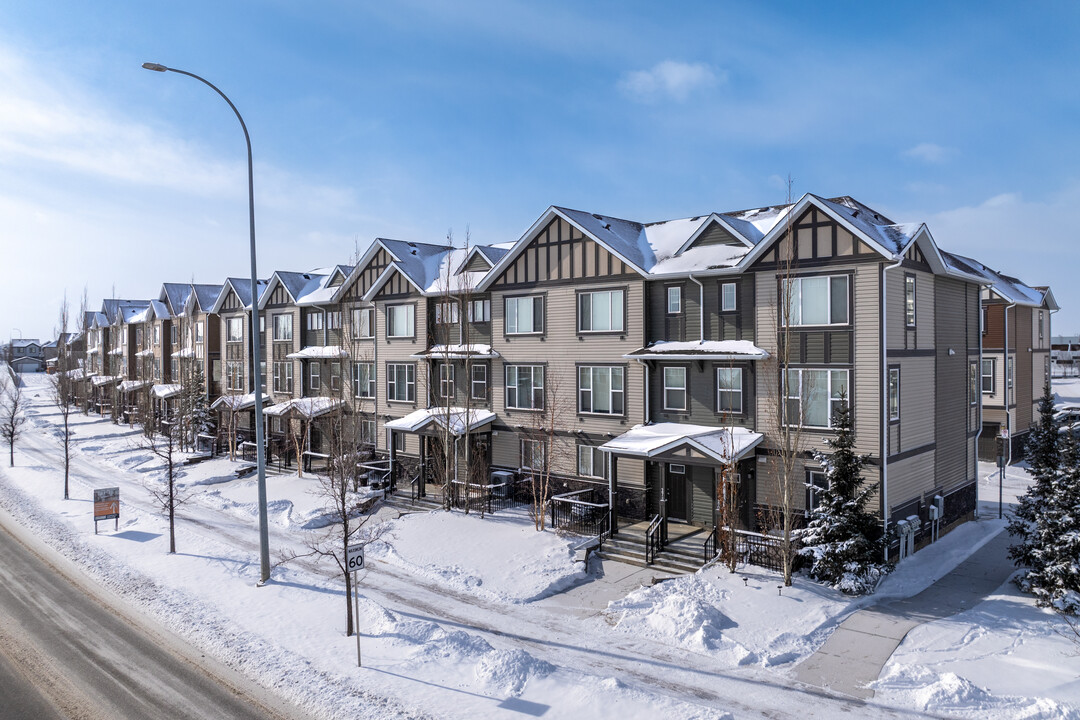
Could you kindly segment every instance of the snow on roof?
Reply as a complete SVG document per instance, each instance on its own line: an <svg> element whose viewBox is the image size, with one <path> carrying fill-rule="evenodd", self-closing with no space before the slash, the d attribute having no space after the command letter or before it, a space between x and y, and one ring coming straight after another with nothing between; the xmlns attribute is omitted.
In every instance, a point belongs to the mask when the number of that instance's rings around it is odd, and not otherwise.
<svg viewBox="0 0 1080 720"><path fill-rule="evenodd" d="M96 387L113 384L117 384L121 381L121 377L117 376L108 376L98 375L91 378L92 385Z"/></svg>
<svg viewBox="0 0 1080 720"><path fill-rule="evenodd" d="M189 347L188 348L184 348L173 353L172 354L173 357L182 358L190 358L194 356L194 350Z"/></svg>
<svg viewBox="0 0 1080 720"><path fill-rule="evenodd" d="M685 274L689 272L699 272L733 267L737 265L749 251L748 247L729 245L715 244L709 245L692 247L675 256L659 261L651 270L653 275L674 274Z"/></svg>
<svg viewBox="0 0 1080 720"><path fill-rule="evenodd" d="M324 270L317 270L310 274L313 280L317 277L317 282L309 282L299 291L300 295L296 296L296 304L302 306L323 305L332 303L335 295L341 287L329 285L339 272L347 278L351 273L354 267L346 265L340 265Z"/></svg>
<svg viewBox="0 0 1080 720"><path fill-rule="evenodd" d="M89 372L82 368L78 368L69 370L64 373L66 377L76 380L89 379L94 376L94 372Z"/></svg>
<svg viewBox="0 0 1080 720"><path fill-rule="evenodd" d="M167 305L163 302L159 300L150 300L150 310L153 316L154 317L161 320L168 319L172 317Z"/></svg>
<svg viewBox="0 0 1080 720"><path fill-rule="evenodd" d="M347 357L347 351L339 346L308 346L297 352L288 354L287 359L338 359Z"/></svg>
<svg viewBox="0 0 1080 720"><path fill-rule="evenodd" d="M152 396L159 399L165 399L177 396L182 390L182 386L179 384L155 384L151 389Z"/></svg>
<svg viewBox="0 0 1080 720"><path fill-rule="evenodd" d="M792 205L779 205L732 212L719 213L724 220L748 240L756 245L767 234L785 217Z"/></svg>
<svg viewBox="0 0 1080 720"><path fill-rule="evenodd" d="M703 342L691 341L678 342L674 341L660 341L623 355L628 358L659 359L713 358L718 359L766 359L770 354L749 341L707 341Z"/></svg>
<svg viewBox="0 0 1080 720"><path fill-rule="evenodd" d="M40 341L35 338L27 338L25 339L22 338L18 339L14 339L10 341L13 347L28 347L32 345L40 347L41 345Z"/></svg>
<svg viewBox="0 0 1080 720"><path fill-rule="evenodd" d="M196 300L201 311L205 313L210 313L216 304L218 298L221 293L224 286L223 284L193 284L193 288Z"/></svg>
<svg viewBox="0 0 1080 720"><path fill-rule="evenodd" d="M416 359L491 359L500 357L500 354L489 345L483 344L459 344L455 345L434 345L427 350L410 356Z"/></svg>
<svg viewBox="0 0 1080 720"><path fill-rule="evenodd" d="M113 356L117 356L122 355L124 351L122 347L108 351L108 355Z"/></svg>
<svg viewBox="0 0 1080 720"><path fill-rule="evenodd" d="M810 196L894 255L899 255L910 245L922 224L916 223L897 224L853 198L846 196L829 200L815 196Z"/></svg>
<svg viewBox="0 0 1080 720"><path fill-rule="evenodd" d="M415 432L429 424L434 423L449 429L452 434L460 436L466 432L474 430L492 421L495 417L495 413L481 409L469 409L454 407L443 408L437 407L417 410L399 419L386 422L385 427L389 429L410 432Z"/></svg>
<svg viewBox="0 0 1080 720"><path fill-rule="evenodd" d="M184 310L192 290L192 286L187 283L164 283L159 298L167 302L173 314L178 315Z"/></svg>
<svg viewBox="0 0 1080 720"><path fill-rule="evenodd" d="M226 408L236 411L254 408L255 404L255 393L251 392L244 395L225 395L220 397L212 403L211 409ZM264 393L263 398L264 408L268 402L267 396Z"/></svg>
<svg viewBox="0 0 1080 720"><path fill-rule="evenodd" d="M296 413L305 419L313 419L344 405L345 401L339 398L325 397L307 397L292 399L265 409L263 414L271 416L283 416Z"/></svg>
<svg viewBox="0 0 1080 720"><path fill-rule="evenodd" d="M145 380L128 380L120 383L119 390L124 393L137 391L145 388L151 384L151 381Z"/></svg>
<svg viewBox="0 0 1080 720"><path fill-rule="evenodd" d="M153 357L154 353L152 349L146 349L135 353L135 357L142 358Z"/></svg>
<svg viewBox="0 0 1080 720"><path fill-rule="evenodd" d="M121 319L125 323L141 322L145 320L146 311L149 307L149 300L135 301L123 300L119 301L117 318Z"/></svg>
<svg viewBox="0 0 1080 720"><path fill-rule="evenodd" d="M602 445L601 449L612 453L642 457L653 457L686 444L691 446L721 462L741 459L763 439L763 435L742 427L715 427L676 423L659 423L648 425L639 425Z"/></svg>
<svg viewBox="0 0 1080 720"><path fill-rule="evenodd" d="M214 307L215 312L220 310L219 304L223 303L226 295L225 286L230 286L236 294L243 307L250 310L251 304L251 282L249 278L241 278L231 277L226 279L225 283L222 287L222 291L219 295ZM260 279L258 282L260 300L264 297L269 285L269 280Z"/></svg>
<svg viewBox="0 0 1080 720"><path fill-rule="evenodd" d="M426 290L436 283L439 277L440 271L448 253L454 249L449 246L410 242L388 239L380 239L384 246L397 258L393 264L405 275L418 286ZM465 257L461 254L459 261Z"/></svg>
<svg viewBox="0 0 1080 720"><path fill-rule="evenodd" d="M1007 302L1027 306L1037 307L1042 305L1045 299L1045 292L1029 286L1017 279L991 269L975 259L944 251L941 252L946 264L960 271L983 278L987 283L992 291Z"/></svg>

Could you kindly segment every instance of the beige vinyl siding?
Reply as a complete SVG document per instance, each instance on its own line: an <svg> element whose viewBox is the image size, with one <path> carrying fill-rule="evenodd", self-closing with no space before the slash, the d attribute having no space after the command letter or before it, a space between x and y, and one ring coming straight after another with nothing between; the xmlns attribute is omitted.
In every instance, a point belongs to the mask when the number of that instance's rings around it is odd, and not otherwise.
<svg viewBox="0 0 1080 720"><path fill-rule="evenodd" d="M970 471L973 447L968 436L968 407L967 388L968 356L965 342L972 317L971 308L978 305L978 299L967 284L960 281L938 277L936 284L936 370L935 374L936 436L935 470L931 480L926 480L926 490L936 487L947 491L966 484L974 479ZM953 355L949 355L949 348L955 351Z"/></svg>
<svg viewBox="0 0 1080 720"><path fill-rule="evenodd" d="M294 306L278 307L269 306L259 313L266 316L265 348L267 363L267 392L271 399L276 403L295 397L300 397L303 385L301 362L287 359L287 355L298 351L301 336L299 308ZM293 393L274 391L274 362L289 362L293 368ZM282 314L292 315L292 341L274 341L273 336L273 317Z"/></svg>
<svg viewBox="0 0 1080 720"><path fill-rule="evenodd" d="M934 443L936 436L935 413L935 357L916 357L898 359L890 358L889 366L899 365L901 370L900 387L900 422L890 426L890 430L899 428L898 444L890 444L890 454L896 454Z"/></svg>
<svg viewBox="0 0 1080 720"><path fill-rule="evenodd" d="M934 345L935 329L934 286L935 278L931 273L902 266L890 270L886 273L887 283L887 314L888 346L889 350L902 349L931 349ZM906 325L906 306L905 279L908 275L916 277L916 324L914 329L908 329Z"/></svg>
<svg viewBox="0 0 1080 720"><path fill-rule="evenodd" d="M880 353L881 342L880 333L880 263L853 266L854 361L852 403L856 436L856 451L879 457L880 452L882 372Z"/></svg>
<svg viewBox="0 0 1080 720"><path fill-rule="evenodd" d="M917 499L921 499L935 489L935 465L936 451L930 451L889 463L889 497L890 505L893 509L901 507Z"/></svg>
<svg viewBox="0 0 1080 720"><path fill-rule="evenodd" d="M428 407L428 372L427 361L414 359L410 355L424 351L427 346L424 330L427 326L427 302L418 293L380 299L375 306L375 319L376 347L372 347L371 360L376 365L377 429L377 448L387 450L384 414L394 419L403 417L417 409ZM387 399L387 363L406 363L415 365L415 403L398 402L389 403ZM415 308L414 324L415 338L386 339L387 305L413 304ZM418 443L413 435L407 434L409 438ZM419 454L419 444L413 454Z"/></svg>

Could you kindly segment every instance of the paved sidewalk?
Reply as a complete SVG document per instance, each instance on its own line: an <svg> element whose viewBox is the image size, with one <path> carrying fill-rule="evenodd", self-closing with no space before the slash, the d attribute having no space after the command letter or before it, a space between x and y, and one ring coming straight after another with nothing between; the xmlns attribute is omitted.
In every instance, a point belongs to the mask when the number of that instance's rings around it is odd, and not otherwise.
<svg viewBox="0 0 1080 720"><path fill-rule="evenodd" d="M799 681L857 698L866 699L874 697L874 691L867 686L878 678L883 667L909 631L922 624L954 615L974 606L999 587L1016 569L1007 556L1007 550L1012 538L1003 530L950 572L925 590L909 598L885 602L856 612L841 623L821 648L796 668L796 677Z"/></svg>

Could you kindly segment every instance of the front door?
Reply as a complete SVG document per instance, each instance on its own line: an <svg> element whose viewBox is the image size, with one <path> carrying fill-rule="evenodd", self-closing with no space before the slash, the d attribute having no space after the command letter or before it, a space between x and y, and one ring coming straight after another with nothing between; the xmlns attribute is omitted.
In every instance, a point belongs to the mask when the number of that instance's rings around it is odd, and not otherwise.
<svg viewBox="0 0 1080 720"><path fill-rule="evenodd" d="M668 519L686 522L689 516L688 509L688 479L686 473L686 466L679 464L667 464L666 481L667 513Z"/></svg>

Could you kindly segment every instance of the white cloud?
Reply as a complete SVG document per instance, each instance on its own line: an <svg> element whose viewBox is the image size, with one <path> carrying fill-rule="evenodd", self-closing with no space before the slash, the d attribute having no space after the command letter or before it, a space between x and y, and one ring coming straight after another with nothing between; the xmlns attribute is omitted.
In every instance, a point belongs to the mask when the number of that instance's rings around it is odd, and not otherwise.
<svg viewBox="0 0 1080 720"><path fill-rule="evenodd" d="M713 86L726 81L727 75L724 71L717 72L704 63L687 63L671 60L664 60L649 70L634 71L627 73L620 79L618 86L621 91L633 99L644 102L652 102L666 98L670 98L681 102L686 100L692 92Z"/></svg>
<svg viewBox="0 0 1080 720"><path fill-rule="evenodd" d="M907 157L912 158L930 164L939 164L946 161L956 153L954 149L945 147L934 143L924 142L906 150L903 154Z"/></svg>

